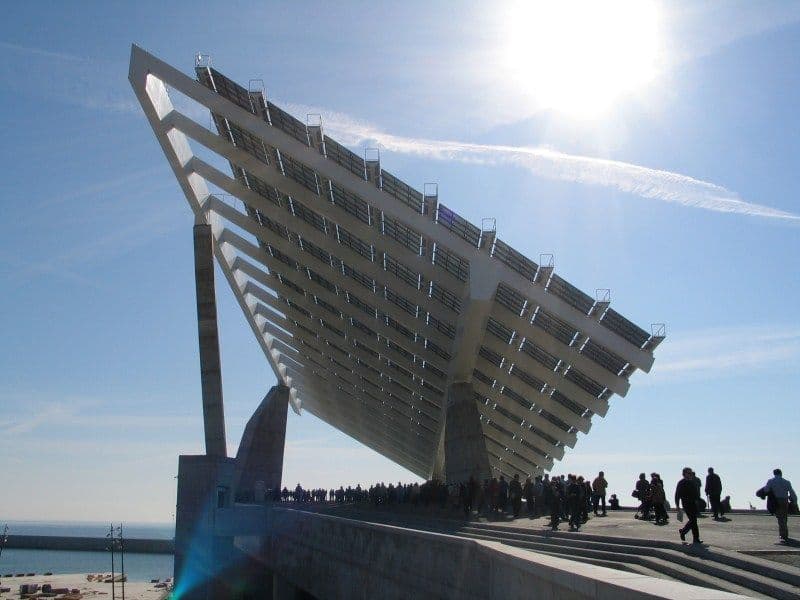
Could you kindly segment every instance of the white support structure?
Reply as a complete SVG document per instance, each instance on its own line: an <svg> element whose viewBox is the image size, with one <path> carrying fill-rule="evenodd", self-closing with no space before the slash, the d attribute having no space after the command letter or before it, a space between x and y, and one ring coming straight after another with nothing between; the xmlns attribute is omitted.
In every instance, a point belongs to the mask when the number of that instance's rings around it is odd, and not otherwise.
<svg viewBox="0 0 800 600"><path fill-rule="evenodd" d="M605 415L611 395L628 393L630 376L636 369L651 370L654 349L663 339L663 330L650 335L609 307L609 297L592 298L554 273L552 262L540 266L498 239L493 224L476 227L439 202L438 186L427 183L421 193L385 170L378 155L353 153L325 135L321 117L307 125L265 99L263 84L240 86L211 67L210 60L195 64L195 80L134 45L128 78L197 221L211 226L215 257L280 384L288 388L290 405L299 415L301 407L424 478L444 474L444 455L476 457L475 474L536 475L551 468L591 425L592 415ZM172 89L210 110L216 130L211 130L176 108L169 97ZM225 173L193 152L193 145L228 162L232 173ZM449 470L468 473L469 463Z"/></svg>

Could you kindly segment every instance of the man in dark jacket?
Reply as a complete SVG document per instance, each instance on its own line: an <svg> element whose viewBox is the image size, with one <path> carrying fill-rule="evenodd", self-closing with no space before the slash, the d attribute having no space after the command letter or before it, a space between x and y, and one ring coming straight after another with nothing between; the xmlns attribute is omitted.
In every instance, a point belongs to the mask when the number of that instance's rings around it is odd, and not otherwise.
<svg viewBox="0 0 800 600"><path fill-rule="evenodd" d="M682 541L685 541L687 532L691 530L693 538L693 543L698 544L703 543L699 538L699 531L697 520L699 512L698 509L700 499L698 486L694 482L695 475L691 468L685 467L682 472L683 478L677 483L675 494L675 505L677 509L682 506L686 515L687 521L683 528L679 529L679 535Z"/></svg>
<svg viewBox="0 0 800 600"><path fill-rule="evenodd" d="M569 521L570 531L574 530L578 531L582 523L583 506L585 503L585 495L583 481L579 482L575 475L570 474L566 489L566 494L569 513Z"/></svg>
<svg viewBox="0 0 800 600"><path fill-rule="evenodd" d="M720 520L720 503L722 488L720 476L715 473L713 468L709 467L705 485L705 493L708 497L714 520Z"/></svg>

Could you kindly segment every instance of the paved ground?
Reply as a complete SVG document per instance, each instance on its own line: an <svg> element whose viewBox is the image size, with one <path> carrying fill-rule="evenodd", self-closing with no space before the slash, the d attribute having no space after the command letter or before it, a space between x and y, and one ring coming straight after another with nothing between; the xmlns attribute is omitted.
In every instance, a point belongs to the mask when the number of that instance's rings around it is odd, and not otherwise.
<svg viewBox="0 0 800 600"><path fill-rule="evenodd" d="M727 521L717 522L710 517L699 519L700 537L707 544L731 550L750 552L757 551L770 551L794 553L800 553L800 541L788 545L779 543L776 519L769 514L759 513L754 514L741 513L729 515ZM591 534L632 538L680 541L676 530L681 524L676 520L674 511L670 515L670 522L664 526L657 526L651 521L644 522L634 519L632 512L609 512L607 517L594 517L580 529ZM547 519L529 519L524 517L514 520L490 521L495 524L542 529L547 527ZM791 532L800 540L800 518L790 517L789 526ZM568 530L568 524L561 524L560 530Z"/></svg>

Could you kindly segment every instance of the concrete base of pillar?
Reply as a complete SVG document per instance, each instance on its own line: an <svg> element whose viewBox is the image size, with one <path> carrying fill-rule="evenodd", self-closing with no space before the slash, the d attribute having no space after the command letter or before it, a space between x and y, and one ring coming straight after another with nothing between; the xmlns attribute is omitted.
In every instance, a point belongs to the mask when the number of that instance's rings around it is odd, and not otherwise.
<svg viewBox="0 0 800 600"><path fill-rule="evenodd" d="M179 456L176 514L174 577L181 598L203 600L214 597L211 583L215 580L214 573L218 565L220 555L231 542L214 538L215 509L231 505L230 483L233 475L234 459L230 458L200 455L196 456Z"/></svg>
<svg viewBox="0 0 800 600"><path fill-rule="evenodd" d="M444 451L445 463L444 461L445 479L447 483L457 483L466 482L472 475L478 483L491 476L491 470L479 412L475 399L472 384L459 382L451 385L448 391L445 422Z"/></svg>
<svg viewBox="0 0 800 600"><path fill-rule="evenodd" d="M282 385L275 385L267 394L246 425L237 454L233 485L235 500L249 502L257 501L262 502L281 489L282 472L289 396L289 388Z"/></svg>

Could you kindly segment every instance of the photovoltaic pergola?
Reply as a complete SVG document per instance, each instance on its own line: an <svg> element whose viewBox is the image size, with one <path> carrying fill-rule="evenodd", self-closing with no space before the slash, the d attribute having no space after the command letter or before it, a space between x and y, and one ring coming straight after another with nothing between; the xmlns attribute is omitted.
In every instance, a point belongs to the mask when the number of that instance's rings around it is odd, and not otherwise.
<svg viewBox="0 0 800 600"><path fill-rule="evenodd" d="M358 155L324 134L321 118L304 123L269 101L260 85L241 86L211 67L210 61L198 55L195 80L134 45L129 77L155 134L198 221L211 224L216 258L277 379L288 387L294 411L304 409L422 477L441 473L444 456L446 412L451 388L466 383L474 404L489 467L497 474L528 476L549 470L590 426L593 415L605 416L612 394L626 395L632 372L651 370L654 349L665 338L662 324L647 332L611 308L607 289L592 297L553 272L552 256L543 255L538 264L496 237L494 227L478 227L438 200L437 186L426 184L421 192L382 168L378 153ZM182 94L211 111L214 131L174 107L169 92ZM193 152L191 143L228 161L231 173L225 172Z"/></svg>

